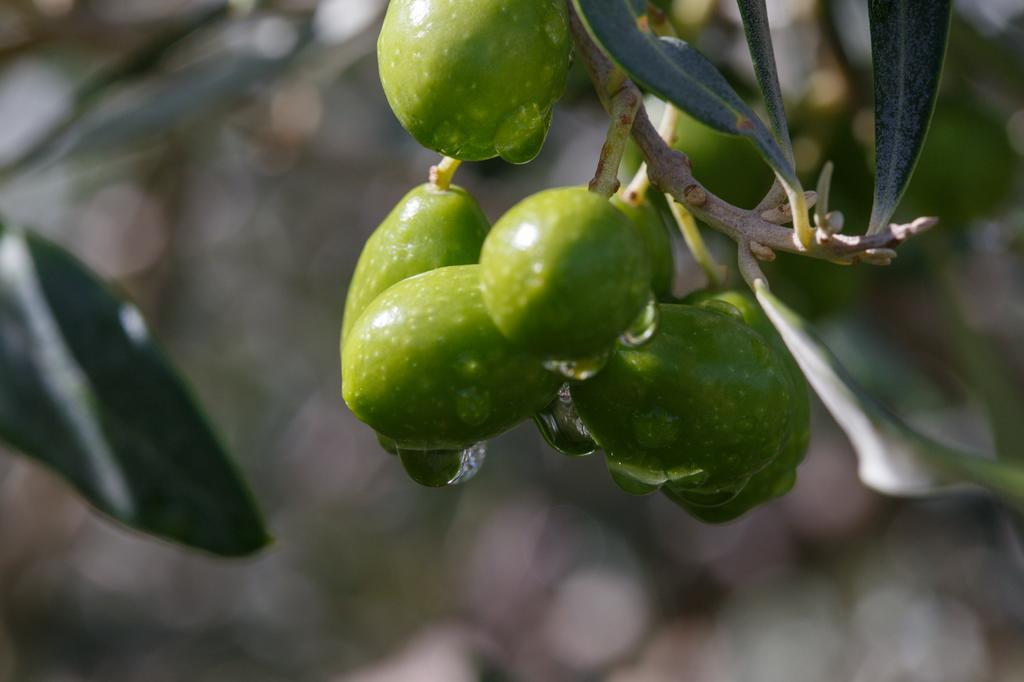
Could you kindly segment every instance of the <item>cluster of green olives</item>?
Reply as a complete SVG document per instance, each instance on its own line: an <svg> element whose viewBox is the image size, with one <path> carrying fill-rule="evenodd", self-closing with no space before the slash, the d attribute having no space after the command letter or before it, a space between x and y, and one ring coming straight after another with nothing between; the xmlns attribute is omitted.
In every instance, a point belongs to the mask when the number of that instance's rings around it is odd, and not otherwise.
<svg viewBox="0 0 1024 682"><path fill-rule="evenodd" d="M803 376L751 296L735 292L702 292L677 302L670 297L674 270L670 232L659 211L645 200L608 199L581 187L551 188L523 199L491 226L472 195L443 181L414 187L391 211L365 244L348 290L341 339L343 397L353 414L376 431L382 447L398 456L410 477L424 485L441 486L467 481L481 467L486 441L531 418L547 442L564 455L583 456L603 449L612 479L627 492L645 494L659 490L694 516L710 522L727 521L791 488L808 442L809 400ZM565 4L559 0L462 0L456 13L444 1L392 0L378 45L381 76L388 99L402 124L425 146L454 158L469 160L496 156L520 163L537 154L564 80L570 56ZM425 65L423 73L408 74L402 60L413 58ZM516 74L532 74L509 88L513 61Z"/></svg>

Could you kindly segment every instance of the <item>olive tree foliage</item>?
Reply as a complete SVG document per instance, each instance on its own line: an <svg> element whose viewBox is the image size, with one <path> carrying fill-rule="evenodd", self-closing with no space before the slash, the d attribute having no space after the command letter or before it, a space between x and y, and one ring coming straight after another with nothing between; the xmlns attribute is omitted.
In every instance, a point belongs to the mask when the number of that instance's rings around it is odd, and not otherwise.
<svg viewBox="0 0 1024 682"><path fill-rule="evenodd" d="M888 265L901 241L935 225L937 218L922 218L903 226L888 222L909 182L923 143L934 106L948 35L951 7L949 2L875 1L869 3L875 87L876 188L871 220L861 236L839 235L830 224L827 202L829 171L823 172L816 199L815 224L811 238L800 237L799 217L792 230L780 229L757 210L744 212L717 199L700 184L643 119L632 130L647 160L652 180L705 222L732 237L738 244L739 268L819 397L851 440L859 456L861 479L882 492L900 495L923 495L964 482L988 487L1016 506L1021 502L1022 471L1012 464L1012 453L1000 458L963 452L921 435L859 387L806 322L773 295L757 261L770 259L776 249L832 260ZM795 176L764 2L739 2L746 34L758 81L769 113L770 124L737 125L755 117L714 67L684 40L640 30L637 20L647 9L641 2L592 2L577 0L575 6L587 31L577 33L598 84L618 65L640 84L713 128L750 137L783 185L794 185L787 195L802 191ZM589 38L600 48L586 52Z"/></svg>
<svg viewBox="0 0 1024 682"><path fill-rule="evenodd" d="M896 496L928 494L956 485L983 486L1020 510L1024 508L1024 474L1018 453L968 453L921 435L857 386L812 328L774 294L759 265L781 251L843 264L890 265L900 244L937 224L930 216L899 225L890 222L920 154L934 106L950 22L950 0L869 0L875 95L876 185L870 223L842 228L841 206L829 206L829 166L812 192L802 187L796 171L764 0L737 0L766 115L765 121L694 46L674 36L662 12L643 0L571 0L567 8L575 58L583 63L610 118L608 134L590 189L609 197L618 189L617 171L628 139L638 147L645 163L626 192L650 186L667 195L694 256L713 280L720 270L703 247L693 217L736 242L738 268L809 383L855 446L865 484ZM12 449L57 471L98 511L139 531L218 555L235 556L259 551L269 540L260 513L222 441L136 307L103 282L73 256L19 224L0 225L0 438ZM222 2L190 16L84 82L64 116L0 172L2 181L88 144L80 127L87 114L125 85L145 78L191 37L261 9L261 3ZM668 142L678 110L717 130L749 141L774 173L776 182L757 206L744 209L722 200L698 181L684 155ZM217 82L229 79L240 90L273 77L307 46L315 30L311 19L301 19L295 44L280 55L236 65ZM653 94L668 103L664 122L650 121L641 93ZM434 174L442 179L453 170L443 161Z"/></svg>

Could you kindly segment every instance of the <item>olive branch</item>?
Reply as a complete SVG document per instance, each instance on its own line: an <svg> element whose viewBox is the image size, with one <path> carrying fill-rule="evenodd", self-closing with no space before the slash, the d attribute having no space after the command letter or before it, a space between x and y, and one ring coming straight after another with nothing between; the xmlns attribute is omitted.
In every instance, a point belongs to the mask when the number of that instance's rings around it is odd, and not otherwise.
<svg viewBox="0 0 1024 682"><path fill-rule="evenodd" d="M569 2L570 23L577 54L585 66L605 109L612 118L608 135L591 188L611 194L619 187L615 175L629 133L640 150L651 185L668 195L701 221L731 238L738 246L739 270L751 286L756 280L766 281L757 261L772 261L777 250L845 264L860 262L887 266L897 255L895 249L909 238L933 227L939 220L934 217L922 217L905 224L892 224L872 234L850 235L836 233L828 220L819 219L814 230L814 238L807 247L798 239L797 231L784 225L793 221L793 214L784 194L774 185L762 203L753 209L744 209L733 205L711 192L694 177L688 157L670 146L671 127L656 128L647 113L640 90L609 58L591 38L571 2ZM806 192L807 207L811 208L821 199L815 215L827 217L828 172L825 172L817 192Z"/></svg>

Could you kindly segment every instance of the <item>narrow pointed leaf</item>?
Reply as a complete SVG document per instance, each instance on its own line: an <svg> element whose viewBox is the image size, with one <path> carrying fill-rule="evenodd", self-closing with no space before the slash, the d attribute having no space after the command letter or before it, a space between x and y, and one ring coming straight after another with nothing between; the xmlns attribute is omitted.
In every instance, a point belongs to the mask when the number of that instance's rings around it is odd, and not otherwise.
<svg viewBox="0 0 1024 682"><path fill-rule="evenodd" d="M115 296L78 261L53 244L15 228L0 226L0 440L58 472L100 511L133 528L217 554L244 555L258 549L267 543L267 534L250 494L182 381L153 340L138 309Z"/></svg>
<svg viewBox="0 0 1024 682"><path fill-rule="evenodd" d="M30 158L20 163L15 170L24 170L30 167L44 167L78 154L101 153L124 147L186 125L227 107L253 89L270 82L288 68L313 39L312 29L307 26L286 53L270 56L233 51L224 51L165 76L140 83L117 99L84 113L38 146Z"/></svg>
<svg viewBox="0 0 1024 682"><path fill-rule="evenodd" d="M934 440L917 432L860 388L807 323L772 294L762 282L758 280L755 290L759 302L780 334L813 388L850 440L858 456L860 477L865 484L881 492L894 495L927 495L967 484L987 488L1019 510L1024 510L1024 468L980 454L965 452Z"/></svg>
<svg viewBox="0 0 1024 682"><path fill-rule="evenodd" d="M795 194L801 192L794 166L770 130L740 97L713 64L687 42L676 38L660 38L637 27L647 5L643 0L574 0L578 13L593 38L620 68L642 87L677 106L705 124L721 132L745 137L753 143L767 162Z"/></svg>
<svg viewBox="0 0 1024 682"><path fill-rule="evenodd" d="M74 94L72 103L65 115L50 129L20 152L18 156L0 169L0 178L7 178L41 162L51 153L53 145L61 141L64 132L70 129L80 117L88 111L112 89L121 86L154 70L182 41L228 17L233 9L233 2L222 1L200 10L177 26L172 27L130 53L124 58L101 70L78 88Z"/></svg>
<svg viewBox="0 0 1024 682"><path fill-rule="evenodd" d="M868 4L870 24L874 80L876 159L876 181L869 233L875 233L887 226L908 184L921 151L935 102L948 38L951 10L951 0L870 0Z"/></svg>
<svg viewBox="0 0 1024 682"><path fill-rule="evenodd" d="M766 7L764 0L737 0L743 23L746 39L754 67L756 77L768 111L770 124L777 140L791 165L794 160L782 93L778 75Z"/></svg>

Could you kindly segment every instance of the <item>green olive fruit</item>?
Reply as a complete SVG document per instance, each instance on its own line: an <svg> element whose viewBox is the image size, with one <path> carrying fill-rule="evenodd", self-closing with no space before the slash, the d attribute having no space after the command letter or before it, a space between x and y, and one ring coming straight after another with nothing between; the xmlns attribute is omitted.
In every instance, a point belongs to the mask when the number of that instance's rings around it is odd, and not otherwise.
<svg viewBox="0 0 1024 682"><path fill-rule="evenodd" d="M752 296L745 292L731 290L719 292L707 291L694 292L684 299L685 303L705 307L729 306L774 347L787 368L791 383L792 406L788 437L775 460L762 470L752 476L745 486L731 499L718 502L702 498L690 491L672 491L668 485L663 490L668 496L695 516L707 522L720 523L735 519L756 506L788 492L796 481L796 469L805 456L810 438L810 402L808 388L803 374L781 337Z"/></svg>
<svg viewBox="0 0 1024 682"><path fill-rule="evenodd" d="M561 454L572 457L580 457L592 454L596 451L597 447L572 404L570 388L568 383L562 385L555 399L533 417L536 428L546 443Z"/></svg>
<svg viewBox="0 0 1024 682"><path fill-rule="evenodd" d="M480 290L478 264L443 267L400 281L375 298L353 325L342 349L343 397L355 416L403 448L425 450L458 449L494 436L536 413L554 397L561 381L543 368L537 359L511 346L492 323L484 306Z"/></svg>
<svg viewBox="0 0 1024 682"><path fill-rule="evenodd" d="M623 213L602 197L581 187L550 189L531 196L514 206L497 221L483 244L480 261L483 296L487 309L499 330L516 345L545 358L565 360L590 357L607 351L643 310L650 297L650 268L644 243Z"/></svg>
<svg viewBox="0 0 1024 682"><path fill-rule="evenodd" d="M738 313L745 323L757 332L770 344L785 367L790 380L791 412L792 419L788 440L776 462L788 468L794 468L803 460L810 438L810 395L806 380L802 371L778 332L751 294L735 290L694 292L683 299L683 303L700 307L728 306Z"/></svg>
<svg viewBox="0 0 1024 682"><path fill-rule="evenodd" d="M989 215L1009 195L1020 161L1010 145L1004 122L991 111L966 98L940 102L936 109L918 162L904 198L908 215L938 215L942 227L963 227L972 220Z"/></svg>
<svg viewBox="0 0 1024 682"><path fill-rule="evenodd" d="M408 277L444 266L476 263L489 228L489 222L474 198L461 188L453 186L442 190L431 184L423 184L413 189L400 200L369 238L360 255L349 287L345 305L342 334L343 343L356 319L375 297L392 285Z"/></svg>
<svg viewBox="0 0 1024 682"><path fill-rule="evenodd" d="M705 493L735 489L776 459L790 434L794 398L791 378L783 358L765 338L736 316L687 305L660 304L660 326L650 343L638 349L619 347L603 370L592 379L572 386L572 397L577 411L598 445L606 451L609 467L620 477L626 476L653 488L669 482L677 489L694 489Z"/></svg>
<svg viewBox="0 0 1024 682"><path fill-rule="evenodd" d="M526 163L538 154L550 124L552 108L563 91L572 56L566 5L562 0L390 0L377 46L381 83L390 106L403 126L419 143L432 150L461 160L482 160L499 156L512 163Z"/></svg>
<svg viewBox="0 0 1024 682"><path fill-rule="evenodd" d="M651 287L656 297L660 298L670 294L674 277L674 266L671 236L657 208L648 201L642 200L638 203L631 203L617 195L611 198L611 203L626 215L643 240L650 264L651 272Z"/></svg>
<svg viewBox="0 0 1024 682"><path fill-rule="evenodd" d="M752 509L773 499L783 496L791 490L796 480L796 470L786 469L774 463L754 475L740 491L724 502L704 503L686 491L677 491L668 486L661 488L665 495L693 516L706 523L726 523L737 519Z"/></svg>

